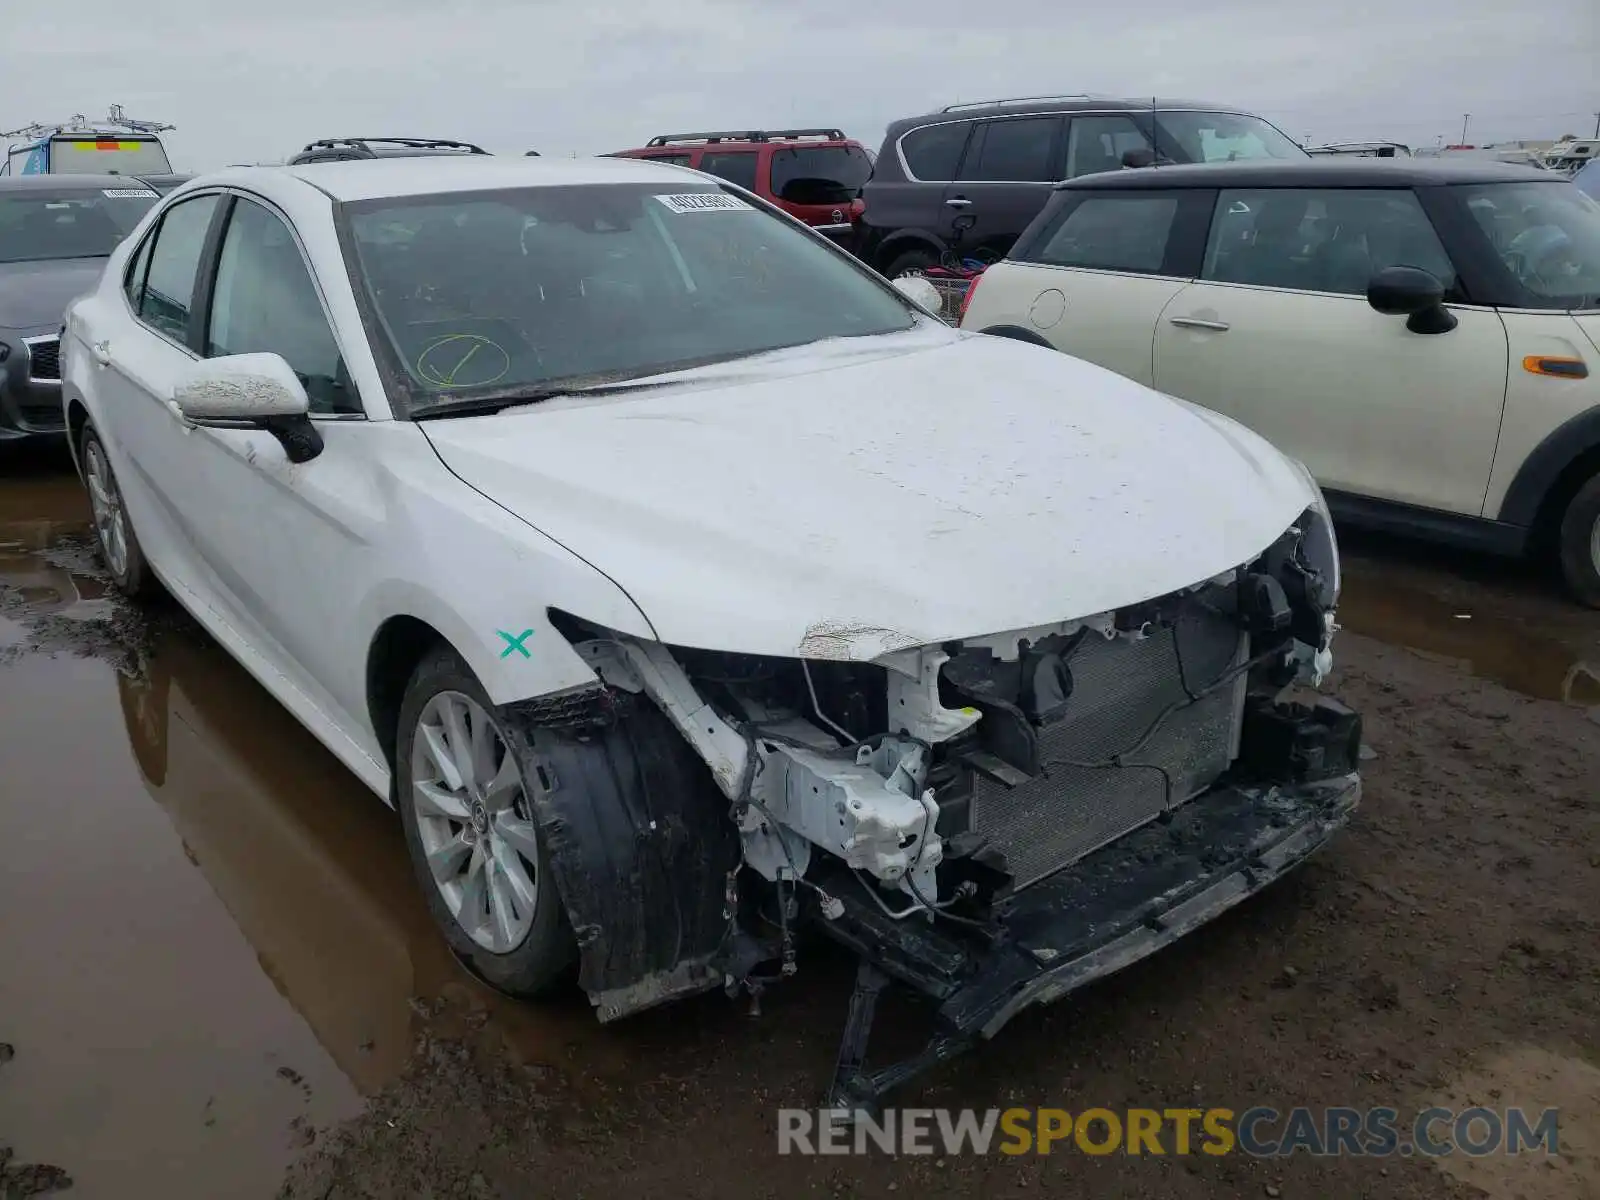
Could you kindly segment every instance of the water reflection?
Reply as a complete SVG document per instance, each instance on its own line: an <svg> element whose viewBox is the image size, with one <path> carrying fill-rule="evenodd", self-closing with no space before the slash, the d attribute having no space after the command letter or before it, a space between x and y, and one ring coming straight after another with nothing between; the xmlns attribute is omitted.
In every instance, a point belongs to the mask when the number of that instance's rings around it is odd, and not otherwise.
<svg viewBox="0 0 1600 1200"><path fill-rule="evenodd" d="M1529 697L1559 701L1587 708L1600 707L1600 646L1585 653L1585 646L1561 641L1526 623L1464 607L1397 579L1392 573L1352 572L1340 602L1339 619L1343 627L1388 643L1456 660L1474 675L1500 684Z"/></svg>
<svg viewBox="0 0 1600 1200"><path fill-rule="evenodd" d="M524 1058L565 1063L577 1045L605 1039L581 995L534 1008L505 1001L465 977L431 924L393 811L370 793L282 707L197 630L160 634L143 674L119 677L117 688L132 753L149 794L166 811L194 861L255 950L262 968L310 1026L336 1063L362 1091L370 1093L399 1074L410 1055L420 1019L416 1001L450 995L516 1040Z"/></svg>

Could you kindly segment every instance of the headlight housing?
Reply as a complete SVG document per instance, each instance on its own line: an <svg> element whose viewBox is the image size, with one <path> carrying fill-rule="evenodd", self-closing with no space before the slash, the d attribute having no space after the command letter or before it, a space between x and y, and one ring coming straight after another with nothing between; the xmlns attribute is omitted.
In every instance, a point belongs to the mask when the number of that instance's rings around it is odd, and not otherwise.
<svg viewBox="0 0 1600 1200"><path fill-rule="evenodd" d="M1303 462L1291 460L1304 479L1313 496L1313 503L1307 511L1309 515L1303 534L1302 547L1307 563L1321 575L1324 582L1323 593L1319 598L1323 608L1330 610L1337 605L1342 586L1342 576L1338 543L1332 515L1323 492L1313 475Z"/></svg>

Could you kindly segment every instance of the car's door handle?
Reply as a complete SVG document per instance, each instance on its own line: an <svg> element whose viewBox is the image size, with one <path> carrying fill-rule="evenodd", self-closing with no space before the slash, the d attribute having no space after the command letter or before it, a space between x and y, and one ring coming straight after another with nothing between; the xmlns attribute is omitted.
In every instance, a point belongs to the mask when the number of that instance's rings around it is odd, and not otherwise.
<svg viewBox="0 0 1600 1200"><path fill-rule="evenodd" d="M1231 327L1228 323L1197 318L1187 317L1170 317L1169 323L1178 327L1220 332L1228 331Z"/></svg>
<svg viewBox="0 0 1600 1200"><path fill-rule="evenodd" d="M956 197L947 198L944 202L946 206L957 209L970 207L972 203L969 199L960 196Z"/></svg>
<svg viewBox="0 0 1600 1200"><path fill-rule="evenodd" d="M111 358L108 340L102 340L91 345L91 352L95 361L102 366L110 365Z"/></svg>

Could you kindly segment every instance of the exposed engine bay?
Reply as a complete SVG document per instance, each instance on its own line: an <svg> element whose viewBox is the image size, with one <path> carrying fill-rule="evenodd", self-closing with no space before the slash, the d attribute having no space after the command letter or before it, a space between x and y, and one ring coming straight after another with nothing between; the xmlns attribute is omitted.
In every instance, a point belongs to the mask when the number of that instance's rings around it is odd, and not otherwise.
<svg viewBox="0 0 1600 1200"><path fill-rule="evenodd" d="M1160 933L1149 903L1232 903L1274 874L1259 867L1273 838L1316 825L1319 846L1355 805L1360 718L1330 700L1307 705L1281 699L1291 684L1319 685L1328 670L1338 588L1336 551L1324 513L1312 508L1257 559L1192 587L1118 611L883 654L868 662L766 657L672 647L573 625L568 635L613 697L649 697L709 768L738 839L697 859L701 891L722 863L722 935L686 946L679 917L675 957L659 955L646 979L586 968L584 983L605 1019L716 984L752 992L796 970L794 931L808 920L860 954L865 966L851 1025L870 1024L871 996L892 976L943 1004L948 1030L929 1052L935 1060L1017 1011L1126 964L1115 957L1093 970L1084 965L1117 932ZM1250 887L1215 897L1215 844L1233 838L1259 861ZM904 1075L870 1083L853 1067L856 1096L873 1097ZM1030 936L1037 940L1023 973L1005 965ZM1137 842L1144 865L1128 877L1124 848ZM1155 888L1166 856L1184 869ZM1062 924L1090 921L1070 948ZM1113 913L1092 911L1114 893L1126 892ZM1070 962L1083 969L1074 982L1061 974ZM598 916L590 940L608 936Z"/></svg>

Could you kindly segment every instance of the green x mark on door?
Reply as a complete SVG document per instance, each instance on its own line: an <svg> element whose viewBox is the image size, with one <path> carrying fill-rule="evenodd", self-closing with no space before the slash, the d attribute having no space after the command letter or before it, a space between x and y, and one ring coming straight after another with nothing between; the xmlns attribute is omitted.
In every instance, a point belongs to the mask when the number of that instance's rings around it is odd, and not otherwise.
<svg viewBox="0 0 1600 1200"><path fill-rule="evenodd" d="M526 638L533 634L534 630L530 628L515 636L505 631L497 631L499 637L503 639L508 644L499 656L502 660L515 652L520 652L524 658L531 658L531 653L524 644Z"/></svg>

